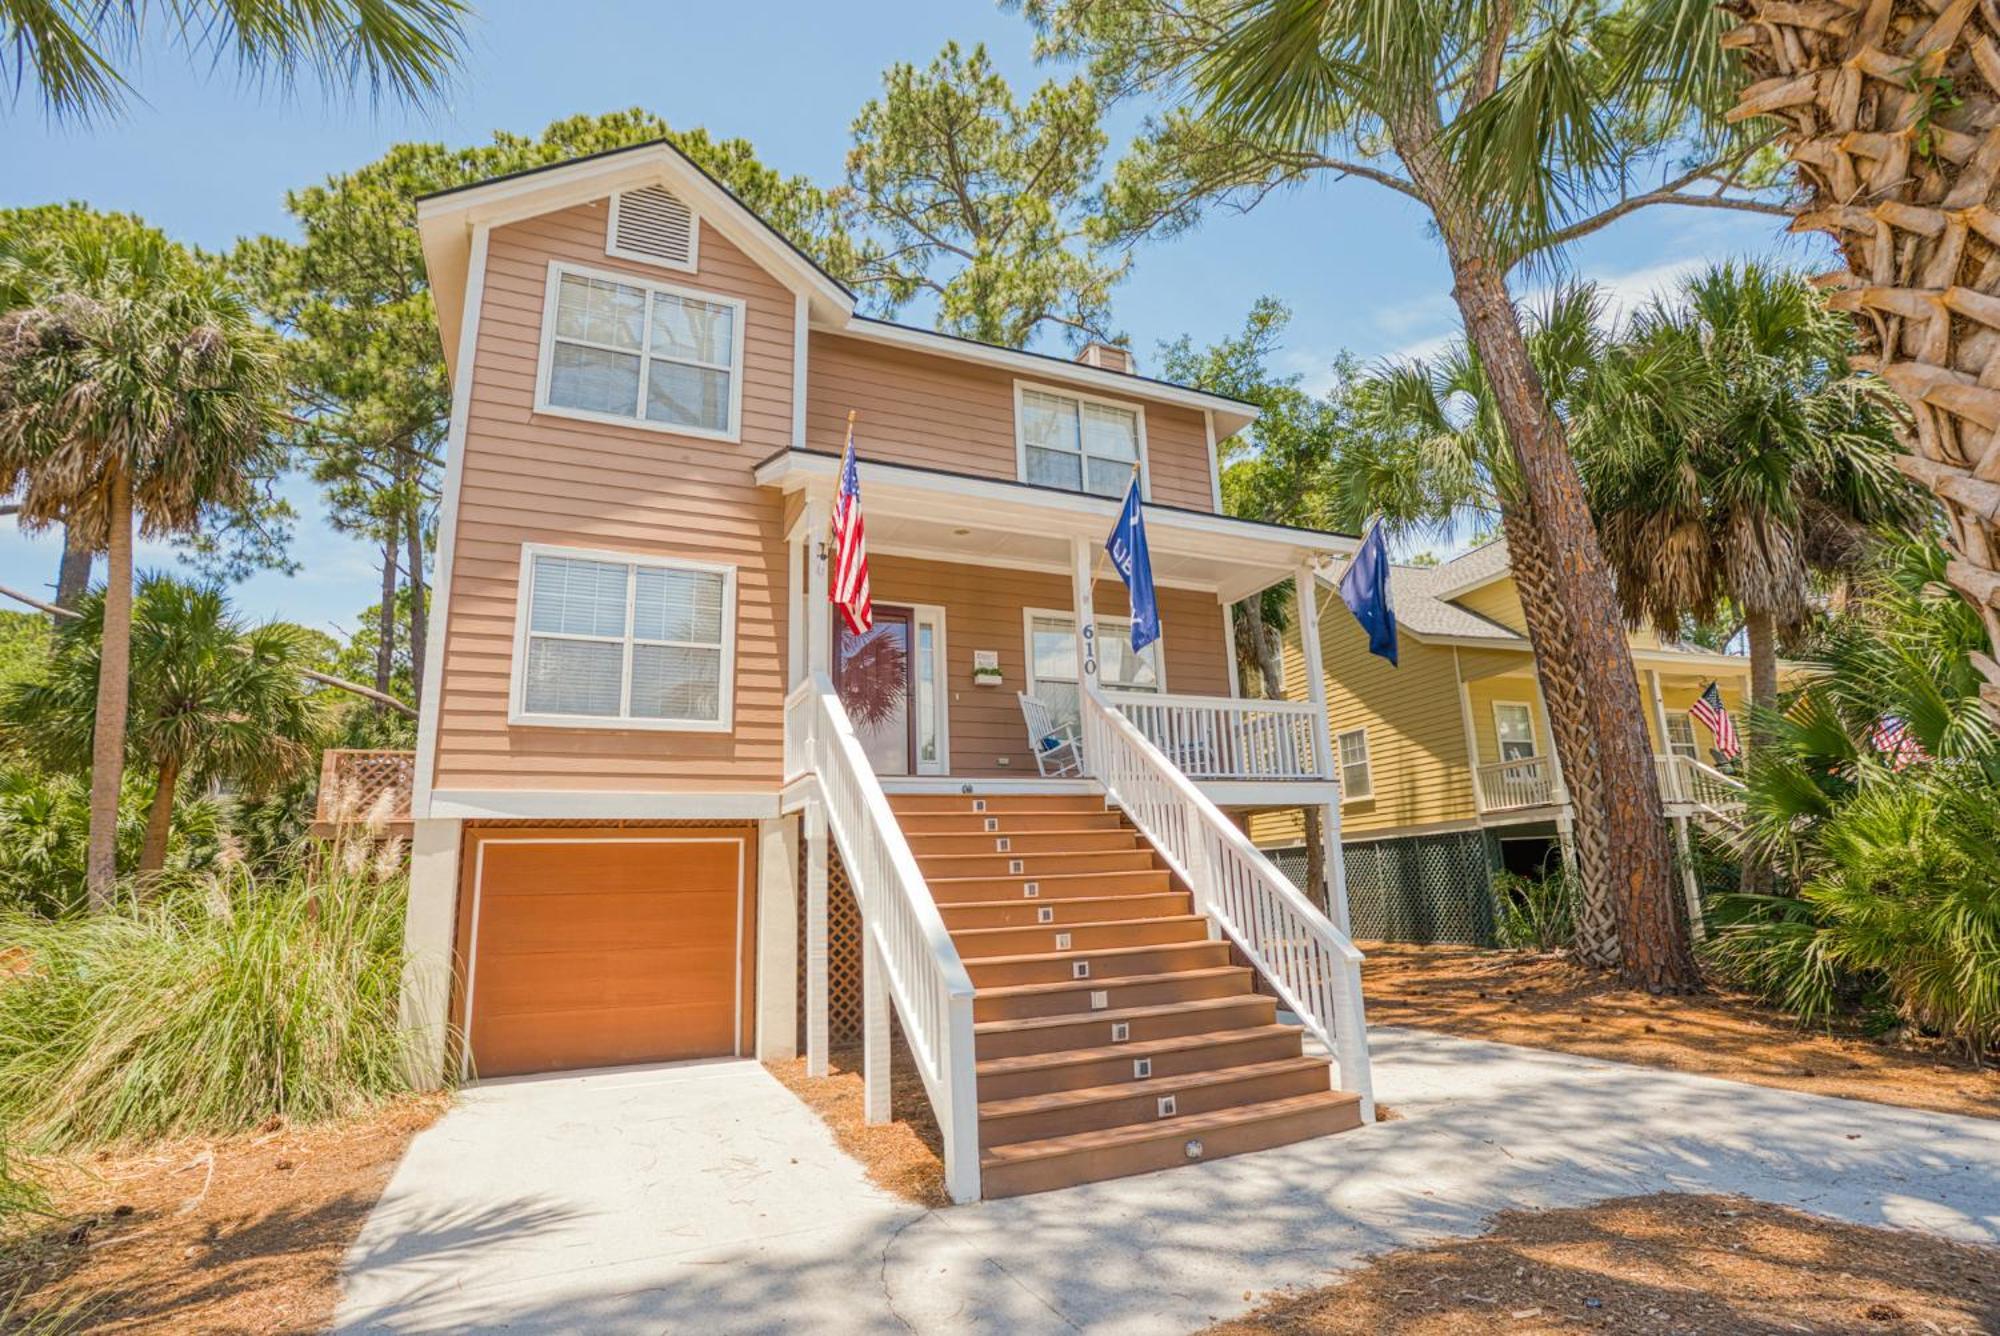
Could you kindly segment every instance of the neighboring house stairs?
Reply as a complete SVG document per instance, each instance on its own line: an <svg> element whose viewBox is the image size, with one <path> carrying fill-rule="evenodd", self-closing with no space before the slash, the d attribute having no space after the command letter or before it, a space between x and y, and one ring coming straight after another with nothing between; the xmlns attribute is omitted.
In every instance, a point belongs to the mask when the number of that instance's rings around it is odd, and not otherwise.
<svg viewBox="0 0 2000 1336"><path fill-rule="evenodd" d="M1275 998L1256 990L1254 974L1195 910L1191 896L1140 832L1100 795L895 794L889 801L973 985L981 1182L986 1197L1015 1195L1156 1170L1353 1129L1364 1121L1360 1096L1335 1088L1329 1059L1306 1054L1302 1028L1279 1022Z"/></svg>

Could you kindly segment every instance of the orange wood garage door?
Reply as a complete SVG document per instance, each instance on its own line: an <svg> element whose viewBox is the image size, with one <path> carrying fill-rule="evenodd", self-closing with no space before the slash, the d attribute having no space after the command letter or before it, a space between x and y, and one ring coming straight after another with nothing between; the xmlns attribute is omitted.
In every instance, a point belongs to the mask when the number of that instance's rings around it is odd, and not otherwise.
<svg viewBox="0 0 2000 1336"><path fill-rule="evenodd" d="M747 1049L745 1001L751 986L754 877L747 831L724 829L596 832L572 829L468 831L466 905L460 942L467 962L463 1003L473 1074L489 1076L734 1054Z"/></svg>

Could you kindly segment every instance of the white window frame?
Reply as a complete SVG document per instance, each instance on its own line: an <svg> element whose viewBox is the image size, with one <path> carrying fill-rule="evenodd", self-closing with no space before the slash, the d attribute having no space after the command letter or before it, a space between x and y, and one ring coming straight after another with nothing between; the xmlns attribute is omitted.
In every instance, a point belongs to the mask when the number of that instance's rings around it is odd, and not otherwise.
<svg viewBox="0 0 2000 1336"><path fill-rule="evenodd" d="M1342 802L1369 800L1374 797L1373 782L1372 753L1369 742L1367 726L1337 732L1333 739L1336 776L1341 780ZM1345 782L1346 763L1341 749L1344 739L1358 736L1361 740L1362 757L1359 764L1366 770L1367 784L1365 788L1357 791L1349 789Z"/></svg>
<svg viewBox="0 0 2000 1336"><path fill-rule="evenodd" d="M1698 761L1701 757L1700 745L1695 733L1693 718L1684 711L1666 712L1666 747L1668 754Z"/></svg>
<svg viewBox="0 0 2000 1336"><path fill-rule="evenodd" d="M621 249L616 243L621 202L626 191L616 191L612 193L608 212L605 253L609 256L674 271L693 273L698 271L701 228L701 216L681 195L658 186L687 209L690 220L689 261L684 264L663 259L658 256Z"/></svg>
<svg viewBox="0 0 2000 1336"><path fill-rule="evenodd" d="M733 732L733 694L736 657L737 567L732 565L648 554L523 543L517 594L516 623L510 674L508 723L515 726L707 733ZM534 561L540 557L555 557L626 565L634 573L628 574L623 660L620 693L621 709L629 709L633 652L633 607L638 567L715 574L723 576L721 656L717 719L710 721L539 713L525 709L526 668L531 627L531 602ZM606 637L568 636L560 638L610 640Z"/></svg>
<svg viewBox="0 0 2000 1336"><path fill-rule="evenodd" d="M1024 663L1027 694L1034 695L1037 682L1034 667L1033 635L1035 619L1039 617L1067 621L1073 639L1076 633L1076 613L1072 610L1023 607ZM1141 653L1151 653L1158 686L1153 692L1145 692L1141 689L1107 684L1100 678L1100 686L1111 691L1131 690L1149 694L1165 695L1168 691L1164 632ZM1094 620L1100 627L1109 625L1118 627L1129 638L1131 619L1098 613ZM1082 685L1083 665L1079 662L1078 688Z"/></svg>
<svg viewBox="0 0 2000 1336"><path fill-rule="evenodd" d="M1048 484L1028 484L1027 454L1028 444L1025 437L1024 393L1029 391L1083 402L1091 402L1136 414L1136 446L1140 472L1141 498L1149 503L1152 499L1149 453L1145 406L1140 403L1092 393L1066 386L1016 379L1013 393L1014 425L1017 459L1017 482L1042 488ZM1080 486L1073 494L1115 501L1120 498L1105 498ZM1066 492L1070 489L1051 488ZM1080 461L1090 456L1080 455Z"/></svg>
<svg viewBox="0 0 2000 1336"><path fill-rule="evenodd" d="M1519 763L1534 759L1542 754L1535 722L1535 712L1531 703L1526 701L1495 699L1491 704L1495 735L1496 763ZM1519 709L1526 714L1529 744L1532 750L1527 757L1507 758L1504 753L1504 743L1500 722L1502 709Z"/></svg>
<svg viewBox="0 0 2000 1336"><path fill-rule="evenodd" d="M698 439L737 443L741 435L746 303L739 299L657 280L625 271L600 268L552 259L548 266L533 410L538 413ZM642 415L627 416L553 404L549 397L562 277L591 279L733 308L728 429L722 431L650 420ZM651 326L650 301L641 346L638 350L640 373L636 405L643 414L652 357L650 350ZM612 348L567 338L563 341L633 356L633 349ZM722 370L713 364L685 363Z"/></svg>

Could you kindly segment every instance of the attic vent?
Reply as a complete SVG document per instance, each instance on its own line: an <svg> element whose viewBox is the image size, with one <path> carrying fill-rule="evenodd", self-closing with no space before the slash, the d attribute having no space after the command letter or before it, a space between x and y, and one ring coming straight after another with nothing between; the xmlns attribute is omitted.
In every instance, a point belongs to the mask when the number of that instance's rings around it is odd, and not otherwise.
<svg viewBox="0 0 2000 1336"><path fill-rule="evenodd" d="M607 254L691 271L697 267L697 219L685 204L663 189L650 186L615 194L611 205Z"/></svg>

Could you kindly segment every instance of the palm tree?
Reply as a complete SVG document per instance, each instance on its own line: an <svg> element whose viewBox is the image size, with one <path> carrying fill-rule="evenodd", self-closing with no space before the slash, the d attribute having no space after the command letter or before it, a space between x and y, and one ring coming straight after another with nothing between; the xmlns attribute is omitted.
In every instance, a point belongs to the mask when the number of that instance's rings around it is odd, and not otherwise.
<svg viewBox="0 0 2000 1336"><path fill-rule="evenodd" d="M1981 614L1990 645L1976 656L1986 708L2000 720L2000 560L2000 481L1995 477L1994 431L2000 420L2000 391L1992 388L1992 349L2000 311L1990 289L1996 247L1984 218L1992 185L1993 122L2000 96L1988 72L2000 21L1990 6L1842 5L1834 9L1769 0L1732 0L1724 14L1708 0L1653 0L1657 18L1683 39L1678 57L1700 82L1720 91L1749 78L1732 119L1774 118L1802 186L1797 223L1833 235L1847 268L1825 279L1836 308L1853 314L1865 349L1856 362L1878 371L1906 402L1914 418L1899 467L1934 492L1947 519L1947 538L1954 555L1945 577Z"/></svg>
<svg viewBox="0 0 2000 1336"><path fill-rule="evenodd" d="M144 38L172 39L200 61L233 60L245 73L272 76L285 85L305 71L329 86L360 80L413 102L440 91L461 54L463 0L344 0L340 3L299 4L288 0L112 0L84 5L63 0L0 0L0 78L13 87L31 83L51 115L77 119L120 108L131 86L120 63L134 58Z"/></svg>
<svg viewBox="0 0 2000 1336"><path fill-rule="evenodd" d="M117 873L115 831L130 688L130 642L135 525L151 537L194 530L206 506L237 502L246 490L246 477L272 450L279 416L279 374L270 339L253 324L246 306L213 267L132 218L103 216L68 230L29 257L16 244L0 239L0 393L0 494L18 495L24 527L78 526L108 559L93 746L89 889L93 906L109 905Z"/></svg>
<svg viewBox="0 0 2000 1336"><path fill-rule="evenodd" d="M163 867L180 782L215 783L261 792L312 765L328 728L323 699L307 687L302 671L312 660L311 636L296 627L278 622L247 629L232 615L221 589L155 576L141 580L133 611L131 641L133 691L127 735L127 759L150 772L155 782L137 871L150 873ZM60 632L48 672L0 697L0 739L56 769L78 769L91 757L107 598L94 594Z"/></svg>

